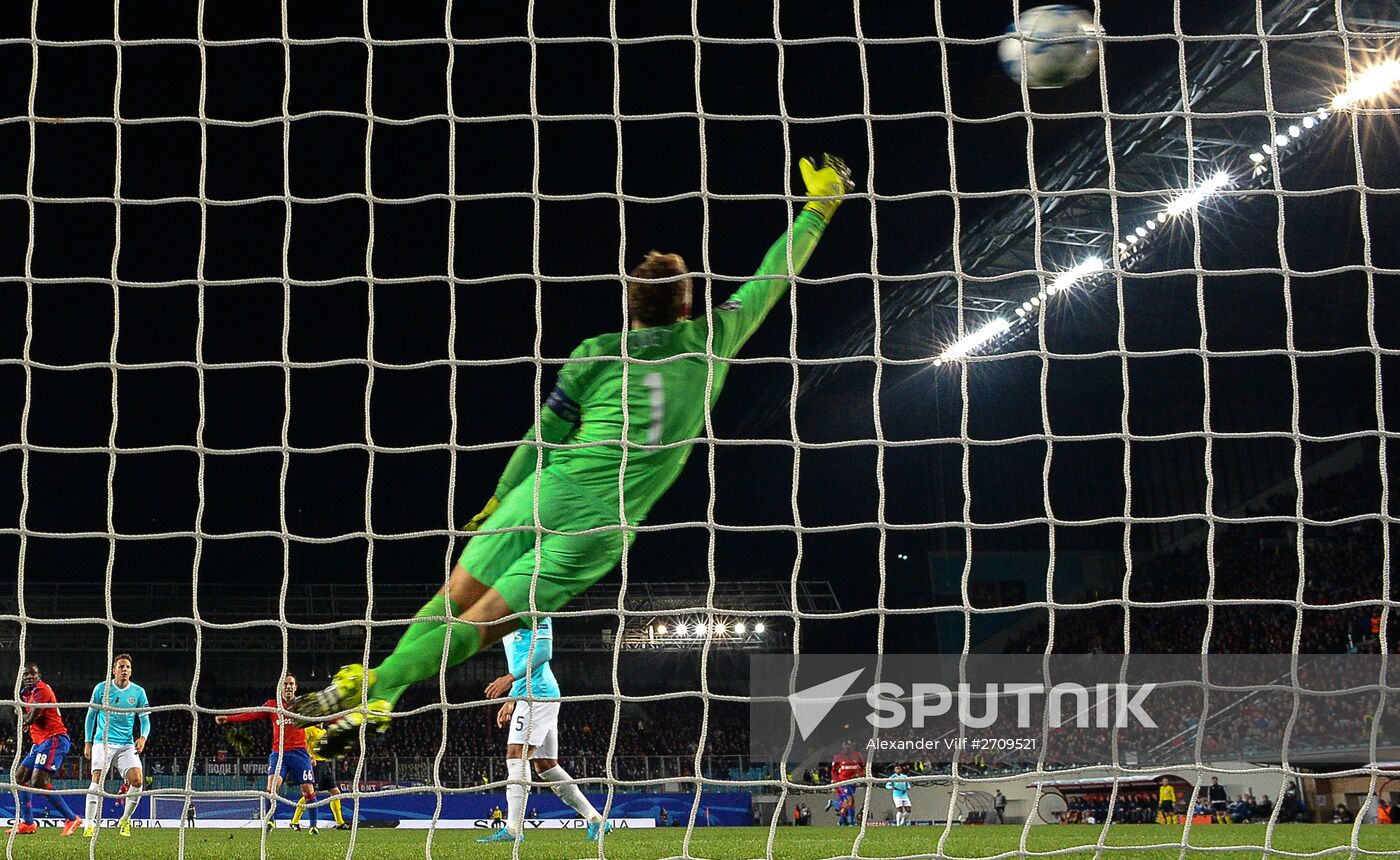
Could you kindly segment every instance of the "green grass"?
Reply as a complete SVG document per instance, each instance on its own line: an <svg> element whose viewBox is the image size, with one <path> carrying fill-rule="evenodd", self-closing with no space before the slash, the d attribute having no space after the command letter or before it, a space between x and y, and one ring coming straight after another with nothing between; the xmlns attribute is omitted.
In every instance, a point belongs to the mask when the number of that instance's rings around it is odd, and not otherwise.
<svg viewBox="0 0 1400 860"><path fill-rule="evenodd" d="M722 828L696 830L686 853L683 849L684 829L620 831L607 839L605 856L619 860L638 860L686 856L719 860L742 860L767 856L767 828ZM772 857L796 860L850 856L858 830L832 827L781 828L777 830ZM1104 853L1107 858L1175 860L1181 856L1182 827L1162 824L1111 827L1105 844L1128 848ZM1187 851L1187 855L1207 860L1241 860L1260 856L1266 830L1263 825L1223 826L1194 826L1189 839L1193 848L1240 846L1238 851ZM935 853L944 828L911 827L867 829L856 856L884 858ZM281 830L268 834L266 856L280 860L311 860L346 857L350 833L323 830L319 836ZM976 858L1017 851L1022 834L1021 826L953 827L945 843L945 856ZM184 857L194 860L259 857L261 834L253 830L197 830L186 834ZM95 848L95 858L177 858L178 831L139 831L125 840L104 829ZM1272 847L1285 852L1310 853L1332 850L1344 856L1351 839L1351 827L1330 825L1284 825L1276 828ZM1029 851L1070 850L1054 856L1089 860L1101 832L1099 826L1033 826L1027 836ZM363 830L356 835L355 858L424 858L427 831ZM576 831L544 831L528 834L519 856L539 860L597 857L597 847ZM14 840L14 858L53 860L88 858L88 841L79 835L65 839L52 829ZM510 845L476 845L475 840L483 831L441 830L434 840L432 858L510 858ZM1400 854L1400 827L1363 827L1358 844L1364 849Z"/></svg>

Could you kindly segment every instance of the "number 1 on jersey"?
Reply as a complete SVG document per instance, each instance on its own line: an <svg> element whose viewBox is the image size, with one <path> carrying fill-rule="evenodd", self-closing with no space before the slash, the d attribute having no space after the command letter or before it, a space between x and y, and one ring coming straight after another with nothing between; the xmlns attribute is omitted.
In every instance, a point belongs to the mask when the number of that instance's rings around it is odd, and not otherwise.
<svg viewBox="0 0 1400 860"><path fill-rule="evenodd" d="M647 440L648 444L659 444L662 440L662 434L665 411L665 392L662 373L658 372L653 372L645 375L642 380L649 393L650 413Z"/></svg>

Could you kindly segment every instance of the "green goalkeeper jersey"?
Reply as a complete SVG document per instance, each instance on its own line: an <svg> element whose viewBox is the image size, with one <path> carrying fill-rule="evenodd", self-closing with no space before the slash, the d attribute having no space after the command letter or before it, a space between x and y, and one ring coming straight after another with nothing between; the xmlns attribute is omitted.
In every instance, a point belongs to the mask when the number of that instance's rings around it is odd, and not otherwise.
<svg viewBox="0 0 1400 860"><path fill-rule="evenodd" d="M579 447L545 449L542 499L549 485L561 478L611 512L620 511L619 492L625 504L626 522L638 525L681 472L704 425L705 410L714 404L724 385L733 358L789 289L791 274L801 273L827 225L818 214L802 210L790 229L771 246L756 273L708 316L627 332L626 361L623 356L621 331L584 340L572 353L541 410L541 421L525 438ZM516 450L495 492L500 498L534 473L537 461L536 447L524 444ZM630 442L624 464L623 427ZM791 239L791 273L789 269L789 235Z"/></svg>

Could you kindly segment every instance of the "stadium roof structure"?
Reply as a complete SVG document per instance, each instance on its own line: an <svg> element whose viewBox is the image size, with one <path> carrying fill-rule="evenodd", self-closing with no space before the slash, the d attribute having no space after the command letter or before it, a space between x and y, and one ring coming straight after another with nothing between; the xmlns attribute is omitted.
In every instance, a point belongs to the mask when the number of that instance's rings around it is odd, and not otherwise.
<svg viewBox="0 0 1400 860"><path fill-rule="evenodd" d="M944 249L924 265L927 278L890 284L880 291L879 326L883 339L881 359L923 368L938 355L899 355L890 350L891 334L911 327L934 332L945 345L997 319L1016 320L985 351L1025 348L1039 311L1019 320L1014 311L1066 270L1094 255L1113 260L1118 243L1164 207L1172 190L1193 186L1219 167L1233 167L1236 177L1264 189L1273 188L1273 176L1248 176L1246 156L1329 103L1325 88L1340 82L1344 39L1332 0L1280 0L1262 5L1262 21L1256 20L1256 5L1250 1L1221 16L1218 32L1246 37L1191 39L1185 62L1193 150L1187 150L1181 72L1175 63L1135 85L1134 94L1113 104L1111 186L1116 192L1117 232L1109 199L1110 177L1103 124L1097 121L1052 157L1037 159L1038 196L1028 190L1008 195L984 217L961 227L961 249ZM1346 40L1354 62L1394 41L1400 20L1393 4L1379 0L1348 0L1343 6ZM817 351L828 360L874 355L876 326L874 308L866 308L863 318L850 318L842 336ZM1182 230L1176 240L1143 242L1117 271L1143 272L1180 265ZM788 397L776 396L755 401L770 404L747 416L748 431L756 432L788 418ZM1306 136L1278 152L1280 170L1291 173L1313 156L1323 135ZM804 369L796 395L800 399L826 384L850 361L836 361ZM1261 73L1265 40L1247 38L1253 32L1267 35L1267 83ZM1256 205L1270 197L1235 194L1231 201ZM1116 269L1111 262L1094 280L1112 281Z"/></svg>
<svg viewBox="0 0 1400 860"><path fill-rule="evenodd" d="M712 597L709 583L700 581L665 582L661 583L634 582L627 585L626 610L643 612L696 612L711 606L718 610L734 613L790 613L794 611L809 614L840 611L840 605L828 581L799 581L791 586L788 582L772 581L715 581ZM599 609L605 607L616 608L621 583L601 583L580 597L570 609Z"/></svg>
<svg viewBox="0 0 1400 860"><path fill-rule="evenodd" d="M719 647L769 650L786 641L780 619L797 611L808 615L841 611L831 584L823 581L783 582L743 581L714 583L713 595L707 582L633 582L626 587L624 646L692 650L707 639ZM284 595L274 590L228 588L226 584L203 581L200 595L198 620L207 649L231 652L281 651L282 638L275 628L285 618L289 637L306 641L297 647L329 652L361 652L365 626L355 623L366 617L370 594L363 583L307 584L288 586ZM197 640L189 586L153 582L122 584L120 602L109 623L103 591L83 588L72 592L39 591L25 597L26 645L31 650L106 652L114 640L118 650L193 650ZM562 651L611 651L622 585L612 580L585 592L557 617L566 620L556 632L556 647ZM409 619L436 589L434 585L377 583L370 615L376 622ZM630 635L654 626L658 619L704 624L704 633L694 636L671 635L658 647ZM0 650L15 648L19 631L17 607L0 598ZM392 642L401 633L402 625L375 627L375 641ZM711 635L716 622L726 624L724 635ZM745 635L736 635L734 624L744 624Z"/></svg>

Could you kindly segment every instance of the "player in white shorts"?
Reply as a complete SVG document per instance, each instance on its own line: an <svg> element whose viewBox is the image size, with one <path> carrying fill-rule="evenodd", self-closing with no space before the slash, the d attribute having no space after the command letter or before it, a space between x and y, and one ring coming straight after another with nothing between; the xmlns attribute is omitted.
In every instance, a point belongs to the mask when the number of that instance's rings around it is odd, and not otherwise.
<svg viewBox="0 0 1400 860"><path fill-rule="evenodd" d="M509 726L507 745L507 810L506 827L477 842L514 842L523 840L523 822L528 791L527 761L532 762L536 775L587 822L587 837L592 841L611 829L558 762L558 726L560 689L550 666L553 643L551 618L535 621L533 631L527 626L508 633L502 641L508 660L508 674L499 677L486 688L487 698L496 698L508 694L511 698L502 705L497 715L497 726Z"/></svg>
<svg viewBox="0 0 1400 860"><path fill-rule="evenodd" d="M91 837L96 834L101 808L101 792L108 771L113 768L126 782L128 789L119 825L119 836L131 836L131 817L139 801L144 782L143 770L140 757L150 733L149 703L145 689L131 681L132 659L129 654L118 654L114 660L111 678L100 683L94 688L85 723L85 756L91 760L91 782L86 800L85 836Z"/></svg>
<svg viewBox="0 0 1400 860"><path fill-rule="evenodd" d="M527 747L531 749L530 759L535 761L558 759L558 720L560 708L560 702L534 702L523 700L506 704L511 707L509 719L510 727L507 742L508 750L513 747Z"/></svg>
<svg viewBox="0 0 1400 860"><path fill-rule="evenodd" d="M912 804L910 796L910 784L901 764L896 764L893 773L884 787L891 791L896 817L895 824L899 826L909 825L912 811Z"/></svg>

